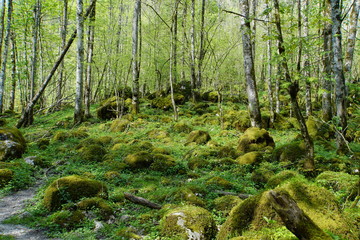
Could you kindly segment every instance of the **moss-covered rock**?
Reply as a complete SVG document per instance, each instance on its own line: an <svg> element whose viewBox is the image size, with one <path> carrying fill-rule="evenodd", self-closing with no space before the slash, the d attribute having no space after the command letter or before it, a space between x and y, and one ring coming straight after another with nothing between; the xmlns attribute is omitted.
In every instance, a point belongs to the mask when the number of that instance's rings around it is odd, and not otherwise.
<svg viewBox="0 0 360 240"><path fill-rule="evenodd" d="M215 199L214 200L213 202L215 210L223 212L227 214L229 213L231 209L243 201L237 196L227 195L225 196L219 197Z"/></svg>
<svg viewBox="0 0 360 240"><path fill-rule="evenodd" d="M112 207L107 203L107 201L101 198L97 197L92 197L94 198L88 198L81 201L76 204L76 205L78 208L78 209L87 211L94 210L98 210L102 219L107 220L109 219L112 214L113 216L114 211Z"/></svg>
<svg viewBox="0 0 360 240"><path fill-rule="evenodd" d="M252 151L254 152L249 152L241 156L236 159L237 163L241 165L248 164L257 164L261 162L262 160L262 154L258 152Z"/></svg>
<svg viewBox="0 0 360 240"><path fill-rule="evenodd" d="M68 138L71 137L70 133L67 131L59 130L61 131L57 131L54 135L52 139L54 141L60 141L60 142L64 141Z"/></svg>
<svg viewBox="0 0 360 240"><path fill-rule="evenodd" d="M217 157L222 158L228 157L231 158L235 159L241 155L241 152L237 151L235 148L228 146L222 146L217 148L218 151L217 156Z"/></svg>
<svg viewBox="0 0 360 240"><path fill-rule="evenodd" d="M113 96L101 102L99 107L96 111L97 113L97 117L104 120L107 120L115 118L120 114L122 107L125 114L126 113L128 112L128 108L124 103L124 102L121 98L114 96Z"/></svg>
<svg viewBox="0 0 360 240"><path fill-rule="evenodd" d="M201 97L203 101L207 101L214 102L214 103L218 102L218 98L219 96L217 91L206 91L208 92L204 92L201 96Z"/></svg>
<svg viewBox="0 0 360 240"><path fill-rule="evenodd" d="M205 206L205 201L194 193L192 190L186 187L181 187L183 188L177 189L177 190L174 194L175 201L182 203L186 203L192 205L201 206L201 207Z"/></svg>
<svg viewBox="0 0 360 240"><path fill-rule="evenodd" d="M14 174L12 170L8 169L0 169L0 188L1 188L8 184L12 179Z"/></svg>
<svg viewBox="0 0 360 240"><path fill-rule="evenodd" d="M63 204L70 202L75 202L85 197L98 197L107 198L108 193L107 188L104 184L100 182L95 180L82 177L75 175L64 177L56 180L45 190L43 202L45 207L50 211L59 210Z"/></svg>
<svg viewBox="0 0 360 240"><path fill-rule="evenodd" d="M209 160L199 157L193 157L188 160L188 167L192 170L194 170L198 168L205 168L209 166Z"/></svg>
<svg viewBox="0 0 360 240"><path fill-rule="evenodd" d="M226 189L230 189L233 185L232 183L225 179L221 177L216 176L211 178L206 181L206 185L211 185L222 188Z"/></svg>
<svg viewBox="0 0 360 240"><path fill-rule="evenodd" d="M85 218L85 214L81 212L83 211L78 210L74 211L66 210L62 210L56 212L49 216L49 220L54 224L58 225L62 228L69 230L76 228Z"/></svg>
<svg viewBox="0 0 360 240"><path fill-rule="evenodd" d="M172 102L171 95L169 95L165 97L158 97L152 100L151 101L151 107L160 109L164 110L168 110L172 108ZM174 93L174 100L177 105L181 105L185 103L186 98L182 94L178 93Z"/></svg>
<svg viewBox="0 0 360 240"><path fill-rule="evenodd" d="M278 130L286 130L290 129L294 127L291 121L287 120L290 118L286 118L280 114L275 114L275 116L273 124L274 128Z"/></svg>
<svg viewBox="0 0 360 240"><path fill-rule="evenodd" d="M248 111L243 110L241 111L230 110L230 111L225 112L224 117L224 128L227 129L235 129L242 132L249 128L251 125L250 119Z"/></svg>
<svg viewBox="0 0 360 240"><path fill-rule="evenodd" d="M275 149L273 153L273 158L275 161L284 162L290 162L292 163L297 162L302 159L306 156L306 150L305 145L303 142L295 141L283 145Z"/></svg>
<svg viewBox="0 0 360 240"><path fill-rule="evenodd" d="M190 107L190 110L196 113L197 114L201 115L205 113L209 112L209 105L208 103L200 102L195 104Z"/></svg>
<svg viewBox="0 0 360 240"><path fill-rule="evenodd" d="M130 125L130 121L125 119L117 119L113 121L110 127L110 131L113 132L123 132L128 129Z"/></svg>
<svg viewBox="0 0 360 240"><path fill-rule="evenodd" d="M48 138L41 138L37 140L36 143L37 147L41 150L45 150L49 145L50 143L50 139Z"/></svg>
<svg viewBox="0 0 360 240"><path fill-rule="evenodd" d="M206 144L211 138L208 132L199 130L195 130L195 131L190 132L186 141L186 145L187 145L193 142L197 144Z"/></svg>
<svg viewBox="0 0 360 240"><path fill-rule="evenodd" d="M175 159L172 157L168 155L160 154L153 154L152 159L153 159L153 163L150 166L151 169L157 171L165 171L172 167L174 167L176 164Z"/></svg>
<svg viewBox="0 0 360 240"><path fill-rule="evenodd" d="M101 162L104 158L104 157L107 152L105 148L103 146L95 144L93 144L91 145L85 146L83 147L79 150L82 160L92 162Z"/></svg>
<svg viewBox="0 0 360 240"><path fill-rule="evenodd" d="M117 171L108 171L104 174L104 178L108 180L114 180L119 178L120 177L120 173Z"/></svg>
<svg viewBox="0 0 360 240"><path fill-rule="evenodd" d="M145 168L150 167L150 166L154 161L153 155L150 153L146 151L141 151L136 153L127 155L124 160L124 162L132 168L135 169L141 168Z"/></svg>
<svg viewBox="0 0 360 240"><path fill-rule="evenodd" d="M316 139L329 139L333 137L334 136L334 132L329 125L327 125L319 120L312 116L311 116L307 119L306 123L309 134L311 138Z"/></svg>
<svg viewBox="0 0 360 240"><path fill-rule="evenodd" d="M193 206L183 206L169 211L165 214L161 220L160 228L162 236L168 237L172 239L194 239L209 240L214 238L216 234L216 227L215 222L210 212L202 208Z"/></svg>
<svg viewBox="0 0 360 240"><path fill-rule="evenodd" d="M192 127L191 127L185 123L183 122L177 122L179 123L175 123L172 127L172 130L178 133L190 133L192 131Z"/></svg>
<svg viewBox="0 0 360 240"><path fill-rule="evenodd" d="M169 137L169 133L167 131L159 129L154 129L148 132L147 133L148 138L153 139L163 139Z"/></svg>
<svg viewBox="0 0 360 240"><path fill-rule="evenodd" d="M271 177L268 181L266 185L269 188L274 188L285 182L290 180L294 178L304 179L304 176L300 175L298 172L291 170L284 170Z"/></svg>
<svg viewBox="0 0 360 240"><path fill-rule="evenodd" d="M256 127L251 127L246 130L244 134L240 137L237 150L244 152L261 151L271 150L275 147L275 143L273 139L270 135L265 129L261 129Z"/></svg>
<svg viewBox="0 0 360 240"><path fill-rule="evenodd" d="M0 131L0 161L4 161L9 160L15 158L20 158L25 151L26 149L26 142L23 136L20 131L16 128L1 128Z"/></svg>
<svg viewBox="0 0 360 240"><path fill-rule="evenodd" d="M116 236L121 237L120 239L125 239L138 240L143 238L137 234L135 229L128 227L124 227L126 228L122 228L116 231Z"/></svg>

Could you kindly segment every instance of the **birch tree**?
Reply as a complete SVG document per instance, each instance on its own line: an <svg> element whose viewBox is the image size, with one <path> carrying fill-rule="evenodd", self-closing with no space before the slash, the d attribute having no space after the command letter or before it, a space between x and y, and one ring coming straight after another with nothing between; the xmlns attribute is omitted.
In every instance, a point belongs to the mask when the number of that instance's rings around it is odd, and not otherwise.
<svg viewBox="0 0 360 240"><path fill-rule="evenodd" d="M351 70L353 63L353 59L355 47L357 30L358 26L358 20L360 12L360 0L354 0L351 13L350 14L349 31L349 35L347 39L346 53L345 56L345 64L344 68L345 72L350 76L347 77L351 78Z"/></svg>
<svg viewBox="0 0 360 240"><path fill-rule="evenodd" d="M132 91L133 91L132 95L132 110L135 114L139 113L139 84L140 70L139 63L140 65L139 56L139 27L141 8L141 0L136 0L134 10L133 20L132 31L132 74L133 78Z"/></svg>

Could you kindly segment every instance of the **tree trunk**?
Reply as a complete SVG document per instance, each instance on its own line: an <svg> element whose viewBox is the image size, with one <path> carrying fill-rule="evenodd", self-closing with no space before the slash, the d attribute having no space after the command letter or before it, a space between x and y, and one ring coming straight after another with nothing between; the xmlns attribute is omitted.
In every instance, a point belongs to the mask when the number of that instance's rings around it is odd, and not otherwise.
<svg viewBox="0 0 360 240"><path fill-rule="evenodd" d="M11 37L11 47L12 45L11 54L11 61L12 69L11 73L12 79L12 84L10 96L9 110L12 111L14 111L15 106L15 102L16 88L17 75L16 70L17 72L16 63L16 47L15 34L16 33L12 32Z"/></svg>
<svg viewBox="0 0 360 240"><path fill-rule="evenodd" d="M132 71L133 81L132 112L138 115L139 111L139 76L140 72L139 65L139 24L140 20L141 4L141 0L136 0L134 10L134 12L132 30Z"/></svg>
<svg viewBox="0 0 360 240"><path fill-rule="evenodd" d="M30 100L24 110L21 117L17 123L16 127L18 128L25 127L31 125L27 120L30 113L33 109L34 106L40 98L45 90L56 71L60 64L63 60L70 47L75 39L77 34L77 30L75 30L72 34L65 47L51 69L49 74L36 94L33 99ZM92 0L89 7L88 8L84 17L84 20L88 17L92 9L96 2L96 0Z"/></svg>
<svg viewBox="0 0 360 240"><path fill-rule="evenodd" d="M267 53L268 57L267 70L267 88L269 104L270 116L270 120L272 124L274 121L275 116L274 109L273 95L272 84L272 45L271 34L272 36L271 29L271 24L267 23L267 34L268 38L267 43ZM265 9L269 9L269 0L266 0L265 5ZM267 20L269 23L270 18L270 13L266 15L266 22Z"/></svg>
<svg viewBox="0 0 360 240"><path fill-rule="evenodd" d="M6 33L4 41L4 51L0 75L0 113L2 113L4 106L4 99L6 75L6 71L7 59L9 48L9 44L11 32L11 28L12 10L12 0L8 0L8 11L7 22Z"/></svg>
<svg viewBox="0 0 360 240"><path fill-rule="evenodd" d="M77 124L81 123L83 120L84 115L83 108L83 80L84 62L83 64L84 58L84 28L83 5L83 0L77 0L77 39L78 37L77 44L77 58L76 81L76 93L75 100L74 119L74 123Z"/></svg>
<svg viewBox="0 0 360 240"><path fill-rule="evenodd" d="M353 63L353 59L355 47L357 30L358 26L358 21L360 10L360 0L354 0L351 13L350 15L349 30L349 35L347 41L347 46L345 57L345 67L344 65L345 74L349 75L347 79L351 79L351 70Z"/></svg>
<svg viewBox="0 0 360 240"><path fill-rule="evenodd" d="M303 137L307 152L307 158L304 164L304 168L312 171L315 167L314 158L314 145L312 139L311 139L304 119L301 112L297 99L297 94L299 90L299 86L296 80L293 82L290 75L288 66L287 61L285 57L285 49L282 32L281 25L279 5L278 0L274 0L275 14L275 21L278 32L278 45L279 53L281 57L281 62L282 66L285 71L285 81L290 84L289 88L289 92L294 113L300 126L302 137Z"/></svg>
<svg viewBox="0 0 360 240"><path fill-rule="evenodd" d="M304 73L306 88L305 98L306 100L306 116L308 117L312 115L312 103L311 98L312 100L311 82L309 81L310 77L310 68L309 51L307 45L304 52ZM305 0L304 18L303 16L304 22L303 24L304 28L304 36L305 42L309 42L309 24L308 20L309 12L309 0Z"/></svg>
<svg viewBox="0 0 360 240"><path fill-rule="evenodd" d="M91 93L92 73L93 51L94 46L95 22L95 13L96 5L94 5L94 6L89 17L90 17L90 20L88 32L88 42L87 63L86 75L85 90L85 118L90 118L91 116L90 109L91 97Z"/></svg>
<svg viewBox="0 0 360 240"><path fill-rule="evenodd" d="M64 50L66 43L67 30L68 20L68 0L63 0L64 3L63 8L62 20L61 29L61 33L60 33L62 41L60 52ZM64 76L65 68L63 60L60 65L59 73L59 77L57 85L57 92L56 101L58 106L57 107L61 106L62 93L64 85L65 85L64 82L65 81Z"/></svg>
<svg viewBox="0 0 360 240"><path fill-rule="evenodd" d="M187 16L187 8L188 6L187 1L184 1L183 3L184 7L183 5L182 22L182 27L183 31L182 42L182 63L181 76L181 80L184 81L185 81L186 77L185 68L186 70L186 55L188 47L187 28L187 20L186 22Z"/></svg>
<svg viewBox="0 0 360 240"><path fill-rule="evenodd" d="M196 88L199 89L200 89L202 85L202 74L203 62L205 55L206 51L205 50L205 32L204 28L205 22L205 0L202 0L201 10L201 14L200 33L200 44L199 51L198 66L198 70Z"/></svg>
<svg viewBox="0 0 360 240"><path fill-rule="evenodd" d="M331 57L332 42L331 40L332 24L329 22L324 23L323 36L323 47L324 53L323 57L324 73L324 78L322 88L323 88L322 101L322 116L323 120L327 122L331 120L333 116L332 111L332 83L331 79L332 71L331 63L332 55ZM324 16L329 18L331 18L330 13L330 4L329 0L324 0Z"/></svg>
<svg viewBox="0 0 360 240"><path fill-rule="evenodd" d="M195 95L196 87L196 82L195 63L195 0L191 0L191 19L192 19L190 36L191 40L191 50L190 57L191 57L190 61L191 79L192 99L193 102L196 102L196 93Z"/></svg>
<svg viewBox="0 0 360 240"><path fill-rule="evenodd" d="M332 42L333 60L332 65L333 73L335 80L336 89L335 93L336 101L336 114L339 121L338 126L341 129L337 133L337 147L339 152L346 151L347 147L345 142L344 137L346 133L347 125L347 120L346 97L345 80L343 68L343 60L341 34L341 26L342 22L341 13L341 7L340 0L331 0L331 17L333 25L332 26Z"/></svg>
<svg viewBox="0 0 360 240"><path fill-rule="evenodd" d="M248 97L249 105L248 104L250 115L251 125L254 127L261 127L261 115L259 106L258 95L256 87L256 83L254 65L254 60L251 41L251 31L249 15L249 4L248 0L240 0L240 7L243 11L242 13L245 17L241 18L242 20L241 24L242 32L243 51L244 59L244 66L246 82L247 87L246 88Z"/></svg>
<svg viewBox="0 0 360 240"><path fill-rule="evenodd" d="M4 26L5 10L5 0L1 0L0 11L0 62L2 58L2 50L3 42ZM1 64L0 66L1 68Z"/></svg>

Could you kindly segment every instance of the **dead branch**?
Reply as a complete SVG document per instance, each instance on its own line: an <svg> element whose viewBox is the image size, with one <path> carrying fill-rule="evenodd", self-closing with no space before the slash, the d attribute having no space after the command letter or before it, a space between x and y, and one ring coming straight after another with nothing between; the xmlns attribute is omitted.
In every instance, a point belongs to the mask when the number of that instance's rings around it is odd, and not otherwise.
<svg viewBox="0 0 360 240"><path fill-rule="evenodd" d="M161 209L162 207L162 206L152 202L148 200L141 197L138 197L129 193L124 192L126 193L124 193L125 199L126 199L134 203L148 207L154 209Z"/></svg>

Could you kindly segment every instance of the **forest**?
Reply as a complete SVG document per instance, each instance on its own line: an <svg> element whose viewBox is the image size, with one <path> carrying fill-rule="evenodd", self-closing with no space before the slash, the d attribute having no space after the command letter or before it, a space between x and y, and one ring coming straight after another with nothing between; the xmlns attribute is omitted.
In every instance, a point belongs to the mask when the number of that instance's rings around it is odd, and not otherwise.
<svg viewBox="0 0 360 240"><path fill-rule="evenodd" d="M67 0L55 1L33 0L0 0L0 240L25 239L93 240L97 239L192 240L296 240L360 240L360 59L359 22L360 0Z"/></svg>

